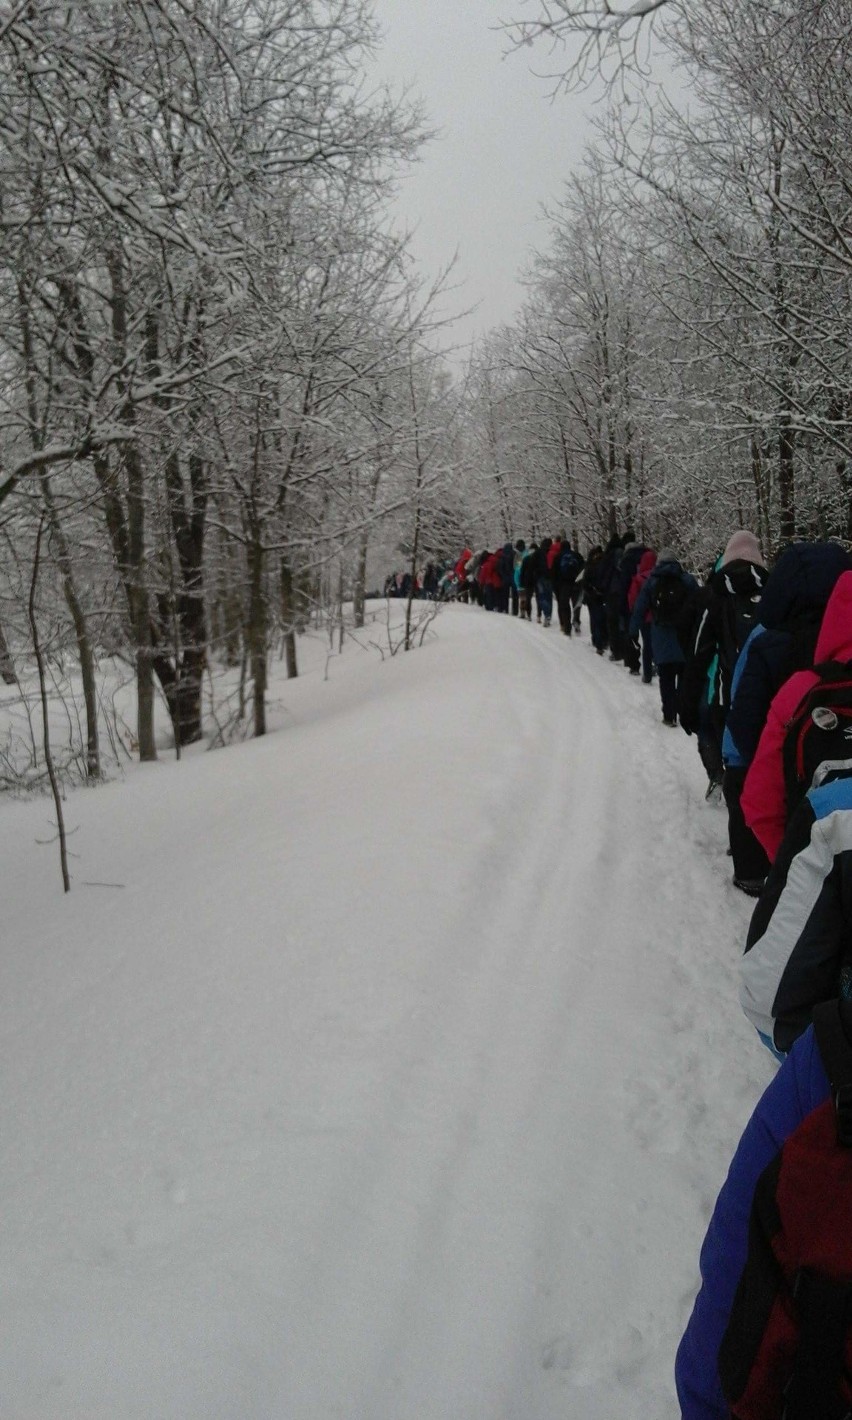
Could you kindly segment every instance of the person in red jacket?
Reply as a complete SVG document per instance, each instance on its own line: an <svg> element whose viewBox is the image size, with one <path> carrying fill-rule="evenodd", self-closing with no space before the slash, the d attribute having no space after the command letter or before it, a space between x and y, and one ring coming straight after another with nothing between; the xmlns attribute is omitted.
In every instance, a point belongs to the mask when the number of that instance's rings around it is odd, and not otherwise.
<svg viewBox="0 0 852 1420"><path fill-rule="evenodd" d="M783 748L787 724L808 691L820 681L814 670L797 671L786 681L772 701L756 753L747 773L741 797L741 806L746 822L765 849L770 862L774 861L783 838L788 816L783 765ZM814 665L826 662L846 662L852 660L852 572L846 571L837 581L827 603L815 649Z"/></svg>
<svg viewBox="0 0 852 1420"><path fill-rule="evenodd" d="M465 547L457 561L454 568L454 574L457 580L459 599L468 602L469 588L466 573L466 565L473 555L471 549Z"/></svg>
<svg viewBox="0 0 852 1420"><path fill-rule="evenodd" d="M484 555L478 574L478 579L482 589L484 606L486 611L495 611L497 603L496 598L501 585L498 569L499 552L489 552Z"/></svg>

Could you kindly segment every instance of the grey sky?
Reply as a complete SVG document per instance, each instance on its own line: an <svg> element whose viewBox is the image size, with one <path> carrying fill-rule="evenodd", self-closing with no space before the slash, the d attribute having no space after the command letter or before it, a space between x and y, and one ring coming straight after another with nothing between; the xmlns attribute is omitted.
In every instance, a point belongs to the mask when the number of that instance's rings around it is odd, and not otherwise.
<svg viewBox="0 0 852 1420"><path fill-rule="evenodd" d="M457 309L480 303L476 314L459 325L459 336L466 341L495 325L511 320L524 296L516 278L534 246L544 244L539 204L558 195L563 180L581 160L593 100L589 95L549 97L552 86L542 74L551 62L546 47L507 54L508 40L493 27L518 11L518 0L374 0L374 10L386 37L377 68L382 79L409 84L426 106L429 124L441 131L402 186L397 207L403 224L417 229L413 249L425 272L433 276L458 248L459 258L454 279L464 284L453 300Z"/></svg>

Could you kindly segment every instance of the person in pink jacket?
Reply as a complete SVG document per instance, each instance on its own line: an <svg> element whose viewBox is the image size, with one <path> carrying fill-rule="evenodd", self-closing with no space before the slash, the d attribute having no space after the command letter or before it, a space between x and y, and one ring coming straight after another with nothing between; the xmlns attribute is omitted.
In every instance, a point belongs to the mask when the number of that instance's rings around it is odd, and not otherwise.
<svg viewBox="0 0 852 1420"><path fill-rule="evenodd" d="M783 838L788 816L783 765L783 747L787 725L805 695L820 679L812 669L795 672L785 683L772 701L756 753L747 773L741 797L741 806L746 822L765 849L770 862L774 861ZM828 600L815 649L814 664L852 661L852 572L847 571L840 576Z"/></svg>

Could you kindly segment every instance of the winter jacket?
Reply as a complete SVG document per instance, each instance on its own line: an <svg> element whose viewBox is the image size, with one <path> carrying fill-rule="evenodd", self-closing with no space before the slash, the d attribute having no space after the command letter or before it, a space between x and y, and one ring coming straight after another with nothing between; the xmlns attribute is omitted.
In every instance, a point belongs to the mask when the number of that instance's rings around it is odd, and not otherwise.
<svg viewBox="0 0 852 1420"><path fill-rule="evenodd" d="M766 1043L785 1053L809 1024L814 1006L833 997L852 995L852 778L839 778L809 792L793 816L752 918L740 972L740 1000L745 1012Z"/></svg>
<svg viewBox="0 0 852 1420"><path fill-rule="evenodd" d="M679 693L681 725L689 731L698 731L701 700L708 698L708 677L710 677L712 701L718 708L721 715L726 716L730 706L733 675L738 656L756 623L758 605L768 574L765 568L749 561L736 560L720 567L712 573L703 592L699 619Z"/></svg>
<svg viewBox="0 0 852 1420"><path fill-rule="evenodd" d="M541 581L550 586L550 575L549 556L552 546L551 539L544 537L535 555L534 562L535 585L537 586Z"/></svg>
<svg viewBox="0 0 852 1420"><path fill-rule="evenodd" d="M725 763L747 767L754 757L773 697L793 671L813 664L813 653L823 613L832 590L840 575L852 568L852 559L839 545L831 543L795 543L781 554L767 581L758 608L759 628L748 639L736 668L723 745Z"/></svg>
<svg viewBox="0 0 852 1420"><path fill-rule="evenodd" d="M722 1394L718 1366L719 1350L727 1328L737 1287L746 1261L750 1215L756 1184L764 1171L802 1120L829 1097L830 1088L811 1026L794 1046L758 1103L735 1152L728 1175L717 1200L700 1255L701 1287L676 1357L675 1378L682 1420L730 1420L730 1410Z"/></svg>
<svg viewBox="0 0 852 1420"><path fill-rule="evenodd" d="M698 592L698 584L692 575L684 571L678 561L670 559L657 563L639 594L630 617L629 634L633 638L637 637L646 615L651 610L651 642L653 658L656 665L684 664L685 656L677 631L673 627L658 625L653 616L653 594L660 577L675 575L683 581L690 596L694 598Z"/></svg>
<svg viewBox="0 0 852 1420"><path fill-rule="evenodd" d="M555 590L566 593L575 585L585 566L584 560L579 552L572 548L570 541L565 541L560 546L559 554L552 564L551 574ZM567 570L563 570L563 559L567 558L569 565Z"/></svg>
<svg viewBox="0 0 852 1420"><path fill-rule="evenodd" d="M497 572L499 579L498 585L505 590L511 586L514 574L514 546L510 543L506 543L497 555Z"/></svg>
<svg viewBox="0 0 852 1420"><path fill-rule="evenodd" d="M787 817L786 792L783 769L783 746L787 724L808 690L820 680L813 670L797 671L786 681L772 700L754 758L747 773L741 799L744 818L764 848L771 862L775 858L784 834ZM841 575L829 597L816 643L814 663L852 660L852 572L848 571Z"/></svg>
<svg viewBox="0 0 852 1420"><path fill-rule="evenodd" d="M657 561L657 555L655 551L649 549L644 551L639 562L638 567L631 580L628 590L627 600L628 612L632 613L641 590L647 581ZM649 609L644 617L645 624L650 624L652 617Z"/></svg>
<svg viewBox="0 0 852 1420"><path fill-rule="evenodd" d="M502 585L498 569L499 553L495 552L486 555L481 564L477 575L479 583L483 588L489 586L498 590Z"/></svg>
<svg viewBox="0 0 852 1420"><path fill-rule="evenodd" d="M536 547L525 550L516 573L519 588L531 593L534 591L536 583Z"/></svg>
<svg viewBox="0 0 852 1420"><path fill-rule="evenodd" d="M455 565L454 571L459 583L463 583L466 576L466 567L473 555L471 549L465 548L457 561Z"/></svg>
<svg viewBox="0 0 852 1420"><path fill-rule="evenodd" d="M594 589L600 593L601 601L606 603L610 597L613 585L617 586L618 565L622 554L622 543L620 537L614 536L609 540L600 560L594 568Z"/></svg>
<svg viewBox="0 0 852 1420"><path fill-rule="evenodd" d="M584 599L587 605L591 606L604 604L605 595L602 584L602 580L606 570L605 565L605 553L599 548L591 551L585 567L583 579Z"/></svg>

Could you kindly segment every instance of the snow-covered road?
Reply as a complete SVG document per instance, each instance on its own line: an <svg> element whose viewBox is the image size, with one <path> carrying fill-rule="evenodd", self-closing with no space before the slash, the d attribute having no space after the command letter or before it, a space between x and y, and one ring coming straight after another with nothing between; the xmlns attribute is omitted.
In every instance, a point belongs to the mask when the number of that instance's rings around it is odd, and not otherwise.
<svg viewBox="0 0 852 1420"><path fill-rule="evenodd" d="M661 726L658 697L577 639L465 608L447 608L422 650L383 661L353 647L322 676L326 655L318 644L303 679L275 685L284 729L261 742L134 771L125 783L71 796L76 887L63 901L45 833L46 802L2 806L0 842L8 877L0 984L1 1105L0 1414L10 1420L448 1420L675 1420L672 1356L694 1292L698 1243L735 1138L772 1066L736 1006L736 965L749 908L729 885L722 812L706 805L694 742Z"/></svg>

